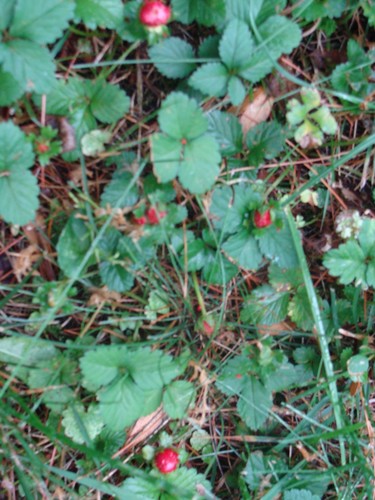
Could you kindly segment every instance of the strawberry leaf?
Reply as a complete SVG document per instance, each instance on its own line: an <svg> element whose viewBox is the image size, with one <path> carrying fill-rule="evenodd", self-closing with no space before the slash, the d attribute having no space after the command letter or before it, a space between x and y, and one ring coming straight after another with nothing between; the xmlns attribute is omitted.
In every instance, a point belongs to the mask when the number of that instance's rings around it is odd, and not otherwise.
<svg viewBox="0 0 375 500"><path fill-rule="evenodd" d="M82 20L88 28L94 29L97 27L108 28L112 29L118 26L123 16L123 9L124 7L121 0L76 0L76 16L78 20Z"/></svg>
<svg viewBox="0 0 375 500"><path fill-rule="evenodd" d="M149 49L149 55L157 69L166 77L174 79L183 78L187 76L196 68L196 64L193 62L186 62L183 60L193 60L195 57L194 51L192 46L183 40L177 37L171 37L162 41Z"/></svg>

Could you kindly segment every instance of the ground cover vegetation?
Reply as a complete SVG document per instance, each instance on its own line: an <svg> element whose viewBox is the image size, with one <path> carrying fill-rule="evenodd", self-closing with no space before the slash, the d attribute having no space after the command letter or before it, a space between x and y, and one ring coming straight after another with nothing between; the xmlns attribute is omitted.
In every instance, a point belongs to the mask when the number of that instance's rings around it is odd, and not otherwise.
<svg viewBox="0 0 375 500"><path fill-rule="evenodd" d="M258 499L307 500L373 498L375 461L373 368L374 354L375 279L374 36L375 10L373 0L173 0L169 2L132 0L0 0L0 451L0 497L9 499L116 498L125 500Z"/></svg>

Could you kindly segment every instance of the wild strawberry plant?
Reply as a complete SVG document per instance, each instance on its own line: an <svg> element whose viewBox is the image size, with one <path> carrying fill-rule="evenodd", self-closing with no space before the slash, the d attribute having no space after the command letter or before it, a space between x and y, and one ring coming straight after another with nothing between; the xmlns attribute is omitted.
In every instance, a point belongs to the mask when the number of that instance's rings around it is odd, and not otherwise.
<svg viewBox="0 0 375 500"><path fill-rule="evenodd" d="M1 409L2 451L0 496L88 498L102 493L111 498L191 499L196 498L362 498L373 491L371 387L375 273L373 173L373 52L368 42L374 23L370 2L257 0L66 0L0 0L0 315Z"/></svg>

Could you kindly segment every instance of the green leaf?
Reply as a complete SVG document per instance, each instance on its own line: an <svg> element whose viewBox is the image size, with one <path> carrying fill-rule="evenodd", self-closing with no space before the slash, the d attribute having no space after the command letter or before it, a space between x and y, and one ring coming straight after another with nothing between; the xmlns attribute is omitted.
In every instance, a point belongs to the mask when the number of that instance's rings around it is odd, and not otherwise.
<svg viewBox="0 0 375 500"><path fill-rule="evenodd" d="M123 15L123 5L121 0L76 0L76 16L78 19L83 21L88 28L93 29L97 27L108 28L112 29L117 27L122 19Z"/></svg>
<svg viewBox="0 0 375 500"><path fill-rule="evenodd" d="M93 441L100 433L104 427L104 423L101 418L98 407L95 405L90 405L86 413L86 411L82 405L77 405L68 408L62 413L63 417L62 422L66 435L70 437L75 443L84 444L86 441L86 435L89 441Z"/></svg>
<svg viewBox="0 0 375 500"><path fill-rule="evenodd" d="M122 118L128 111L130 106L130 99L122 89L117 85L111 84L100 79L92 81L85 81L85 88L87 97L90 99L90 110L96 119L102 122L111 124Z"/></svg>
<svg viewBox="0 0 375 500"><path fill-rule="evenodd" d="M273 121L271 122L263 122L250 129L246 137L246 143L250 151L248 156L248 160L251 165L258 166L263 163L265 159L268 160L275 158L283 149L285 140L285 136L282 127L279 123Z"/></svg>
<svg viewBox="0 0 375 500"><path fill-rule="evenodd" d="M0 106L9 106L22 96L23 92L22 88L14 77L10 73L6 72L0 67Z"/></svg>
<svg viewBox="0 0 375 500"><path fill-rule="evenodd" d="M86 255L91 246L91 235L86 224L83 220L76 218L72 215L61 233L57 244L58 262L60 268L67 276L72 277ZM93 262L93 257L91 257L88 265Z"/></svg>
<svg viewBox="0 0 375 500"><path fill-rule="evenodd" d="M178 175L182 185L191 192L195 194L202 194L209 190L214 184L220 170L219 165L221 160L218 145L214 138L206 134L188 143L185 147L184 154L184 158L181 164Z"/></svg>
<svg viewBox="0 0 375 500"><path fill-rule="evenodd" d="M1 14L0 19L0 31L2 31L9 27L10 24L14 14L15 4L16 6L16 0L0 0L0 10Z"/></svg>
<svg viewBox="0 0 375 500"><path fill-rule="evenodd" d="M264 382L267 389L272 392L277 392L282 391L287 389L291 386L295 384L301 383L300 374L292 364L287 362L284 362L271 373L266 374L264 378Z"/></svg>
<svg viewBox="0 0 375 500"><path fill-rule="evenodd" d="M9 223L21 225L25 224L34 218L36 210L39 204L38 197L39 191L36 178L27 170L33 165L34 159L34 155L32 150L32 146L22 131L11 122L4 122L0 124L0 215Z"/></svg>
<svg viewBox="0 0 375 500"><path fill-rule="evenodd" d="M201 58L212 58L219 59L219 45L220 39L219 35L210 35L201 42L198 49L198 56Z"/></svg>
<svg viewBox="0 0 375 500"><path fill-rule="evenodd" d="M226 12L228 21L234 18L247 22L249 25L252 17L255 20L265 0L253 0L250 2L247 0L226 0L226 4L227 10ZM268 3L267 1L264 3Z"/></svg>
<svg viewBox="0 0 375 500"><path fill-rule="evenodd" d="M108 205L113 208L126 208L135 205L139 199L138 189L135 183L129 190L129 186L133 179L133 174L120 168L113 174L111 181L106 186L101 196L101 206L105 207Z"/></svg>
<svg viewBox="0 0 375 500"><path fill-rule="evenodd" d="M231 76L228 83L228 93L232 104L236 106L241 104L244 100L246 96L246 90L242 82L239 78L235 76Z"/></svg>
<svg viewBox="0 0 375 500"><path fill-rule="evenodd" d="M161 130L170 137L179 141L184 140L190 140L199 137L207 131L208 127L208 122L202 111L195 100L180 92L173 92L164 100L158 115L158 119Z"/></svg>
<svg viewBox="0 0 375 500"><path fill-rule="evenodd" d="M51 55L46 48L40 46L34 42L20 39L16 39L0 43L0 60L3 64L3 69L14 77L23 90L29 92L34 91L40 93L47 93L52 86L55 80L54 72L55 68Z"/></svg>
<svg viewBox="0 0 375 500"><path fill-rule="evenodd" d="M199 270L203 268L207 263L209 259L210 251L202 239L198 239L188 242L187 255L187 270L190 272L194 272Z"/></svg>
<svg viewBox="0 0 375 500"><path fill-rule="evenodd" d="M303 284L302 273L300 267L290 268L281 268L275 264L271 264L268 269L269 279L270 284L278 291L289 290L292 288L296 288Z"/></svg>
<svg viewBox="0 0 375 500"><path fill-rule="evenodd" d="M267 462L264 456L262 451L256 451L251 453L250 454L246 466L243 472L245 480L248 486L251 491L257 491L260 485L262 480L265 476L271 472Z"/></svg>
<svg viewBox="0 0 375 500"><path fill-rule="evenodd" d="M181 419L185 417L189 406L191 405L195 398L196 390L191 382L181 380L180 381L176 381L170 384L166 389L163 396L163 407L165 412L173 419Z"/></svg>
<svg viewBox="0 0 375 500"><path fill-rule="evenodd" d="M289 308L288 313L292 321L295 322L298 327L305 331L312 331L314 326L314 322L312 314L311 307L307 293L305 288L300 288L295 295L291 300L289 304Z"/></svg>
<svg viewBox="0 0 375 500"><path fill-rule="evenodd" d="M134 276L132 272L128 269L121 263L114 263L105 261L107 262L101 262L99 266L99 272L102 282L111 290L122 293L129 290L133 287L134 283Z"/></svg>
<svg viewBox="0 0 375 500"><path fill-rule="evenodd" d="M289 296L289 292L276 292L270 285L264 285L255 289L245 301L244 306L241 312L241 321L255 325L259 324L266 325L271 325L284 320L288 312Z"/></svg>
<svg viewBox="0 0 375 500"><path fill-rule="evenodd" d="M159 133L152 135L151 139L152 155L152 159L154 167L154 172L159 182L164 183L173 180L177 175L181 162L181 143L172 138Z"/></svg>
<svg viewBox="0 0 375 500"><path fill-rule="evenodd" d="M348 372L350 379L354 382L360 382L361 384L366 383L368 378L369 362L368 358L363 355L359 354L351 357L347 362L347 366Z"/></svg>
<svg viewBox="0 0 375 500"><path fill-rule="evenodd" d="M169 314L170 309L169 305L170 301L167 294L161 290L160 291L156 290L152 290L150 294L149 293L148 303L145 308L145 314L146 318L150 321L155 321L159 315Z"/></svg>
<svg viewBox="0 0 375 500"><path fill-rule="evenodd" d="M193 48L190 44L178 37L171 37L162 41L149 49L149 54L153 63L164 76L174 79L183 78L187 76L196 68L196 64L193 62L184 62L184 60L191 60L195 58L195 54Z"/></svg>
<svg viewBox="0 0 375 500"><path fill-rule="evenodd" d="M229 74L225 66L220 63L209 63L203 65L195 71L189 79L189 85L195 89L198 90L207 95L220 97L226 94L229 77Z"/></svg>
<svg viewBox="0 0 375 500"><path fill-rule="evenodd" d="M373 219L364 218L362 224L358 237L358 240L367 258L368 257L375 257L375 220Z"/></svg>
<svg viewBox="0 0 375 500"><path fill-rule="evenodd" d="M40 44L53 43L62 33L68 26L69 21L73 16L75 5L74 1L70 0L48 0L48 3L44 0L33 0L32 5L30 4L30 0L17 0L13 18L9 29L11 37L27 39Z"/></svg>
<svg viewBox="0 0 375 500"><path fill-rule="evenodd" d="M254 377L247 377L241 391L241 394L237 403L237 407L239 414L246 424L253 430L258 430L266 420L268 416L268 412L272 406L272 394L267 388Z"/></svg>
<svg viewBox="0 0 375 500"><path fill-rule="evenodd" d="M117 346L100 346L94 350L90 350L83 355L80 360L80 367L83 375L82 384L84 387L91 391L97 391L100 387L108 385L120 374L119 368L122 366L126 367L129 362L130 355L127 347L123 346L120 348Z"/></svg>
<svg viewBox="0 0 375 500"><path fill-rule="evenodd" d="M329 19L340 17L347 5L346 0L325 0L324 2L318 1L314 1L306 3L299 4L298 1L293 14L297 17L301 17L309 22L314 21L320 18L328 17Z"/></svg>
<svg viewBox="0 0 375 500"><path fill-rule="evenodd" d="M237 19L233 19L227 26L220 41L219 50L221 59L228 69L236 72L240 72L240 69L248 66L251 58L250 57L254 47L253 38L246 23Z"/></svg>
<svg viewBox="0 0 375 500"><path fill-rule="evenodd" d="M185 24L190 24L195 20L202 25L207 26L219 25L224 21L225 15L225 0L172 0L173 12L175 18Z"/></svg>
<svg viewBox="0 0 375 500"><path fill-rule="evenodd" d="M123 483L118 489L118 498L126 499L128 498L134 500L160 500L160 490L157 483L154 481L147 480L142 477L131 477L126 479Z"/></svg>
<svg viewBox="0 0 375 500"><path fill-rule="evenodd" d="M211 251L209 260L203 269L203 279L209 284L214 284L222 286L232 279L239 271L238 267L227 259L221 252L215 251Z"/></svg>
<svg viewBox="0 0 375 500"><path fill-rule="evenodd" d="M284 219L282 228L278 229L273 225L267 228L258 236L258 241L261 252L268 258L281 267L289 268L298 267L298 260L289 227Z"/></svg>
<svg viewBox="0 0 375 500"><path fill-rule="evenodd" d="M209 133L213 135L217 142L223 155L232 155L242 151L242 128L236 116L232 114L216 110L207 114L209 125L208 129Z"/></svg>
<svg viewBox="0 0 375 500"><path fill-rule="evenodd" d="M339 246L339 248L328 251L323 258L323 262L332 276L339 277L339 282L343 284L349 284L355 280L357 284L366 283L366 256L359 244L355 241L351 240L346 243Z"/></svg>
<svg viewBox="0 0 375 500"><path fill-rule="evenodd" d="M223 250L243 268L251 270L257 270L260 266L262 262L262 255L259 249L258 242L254 237L250 235L247 229L241 229L238 233L231 236L229 238L222 246Z"/></svg>
<svg viewBox="0 0 375 500"><path fill-rule="evenodd" d="M303 489L294 489L286 491L283 495L283 500L320 500L320 496L312 494L309 490Z"/></svg>

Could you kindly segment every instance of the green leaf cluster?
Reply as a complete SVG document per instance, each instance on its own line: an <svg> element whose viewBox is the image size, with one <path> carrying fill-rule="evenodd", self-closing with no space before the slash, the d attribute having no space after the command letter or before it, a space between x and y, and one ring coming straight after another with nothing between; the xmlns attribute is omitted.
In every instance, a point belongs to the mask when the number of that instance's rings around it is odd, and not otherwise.
<svg viewBox="0 0 375 500"><path fill-rule="evenodd" d="M44 93L49 91L55 80L53 57L45 45L50 44L60 37L74 15L75 2L71 0L50 0L46 2L42 0L0 0L0 7L2 16L0 31L5 31L9 34L2 37L0 44L0 105L10 105L25 92L31 92Z"/></svg>
<svg viewBox="0 0 375 500"><path fill-rule="evenodd" d="M257 270L262 264L264 258L270 259L282 267L290 268L297 265L297 258L288 226L285 222L283 214L275 202L267 206L272 212L272 224L265 228L257 229L254 224L253 217L255 210L262 210L266 208L262 184L249 185L243 182L235 185L233 189L227 186L215 188L210 209L214 227L222 232L224 239L221 248L243 268Z"/></svg>
<svg viewBox="0 0 375 500"><path fill-rule="evenodd" d="M346 285L354 282L355 286L360 286L365 289L371 287L375 288L375 221L371 219L364 219L361 228L359 232L357 241L353 238L341 245L336 249L331 250L326 253L323 260L324 265L332 276L338 277L340 283Z"/></svg>
<svg viewBox="0 0 375 500"><path fill-rule="evenodd" d="M301 32L296 24L283 16L270 16L256 28L256 35L251 31L249 25L242 18L242 10L239 18L232 18L226 26L220 40L219 47L220 62L212 62L204 64L195 71L189 80L189 85L207 95L221 97L228 93L231 102L236 105L240 104L245 98L246 90L242 80L255 83L271 72L278 58L284 53L289 53L299 44L301 37Z"/></svg>
<svg viewBox="0 0 375 500"><path fill-rule="evenodd" d="M174 16L179 22L186 24L190 24L194 21L205 26L220 26L225 19L226 3L225 0L172 0L172 4Z"/></svg>
<svg viewBox="0 0 375 500"><path fill-rule="evenodd" d="M221 158L218 145L215 140L208 132L208 121L195 100L180 92L172 92L164 101L158 115L161 132L154 134L151 139L152 153L152 159L154 166L154 172L159 181L163 183L178 177L182 185L191 192L197 194L203 193L212 187L219 173L219 166Z"/></svg>
<svg viewBox="0 0 375 500"><path fill-rule="evenodd" d="M281 351L272 350L268 343L264 342L261 350L255 347L245 348L241 354L229 360L220 371L216 384L219 390L228 396L238 396L237 411L246 424L253 430L259 430L267 419L273 402L273 392L279 392L298 382L299 374L295 367L289 363Z"/></svg>
<svg viewBox="0 0 375 500"><path fill-rule="evenodd" d="M125 346L102 346L86 353L80 360L80 365L83 377L83 385L90 391L96 392L101 416L104 422L113 430L120 430L133 424L138 418L149 414L158 408L163 399L163 389L170 384L172 380L181 374L181 366L168 355L164 354L159 350L152 350L147 347L129 348ZM175 408L181 408L182 403L172 405L172 413L181 413ZM167 408L171 407L170 396L166 396L167 400ZM172 386L171 391L177 390Z"/></svg>

